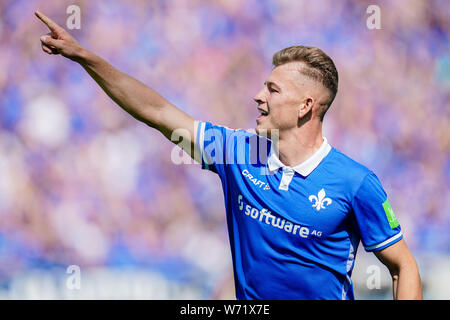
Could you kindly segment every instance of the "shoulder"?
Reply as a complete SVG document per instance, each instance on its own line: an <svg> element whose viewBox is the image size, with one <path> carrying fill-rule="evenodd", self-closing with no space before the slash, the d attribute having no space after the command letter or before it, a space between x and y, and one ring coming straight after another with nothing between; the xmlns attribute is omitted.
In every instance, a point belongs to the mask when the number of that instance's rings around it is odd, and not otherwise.
<svg viewBox="0 0 450 320"><path fill-rule="evenodd" d="M329 164L336 167L336 169L342 170L343 173L348 174L352 174L352 176L359 176L359 177L368 175L373 172L364 165L353 159L334 147L332 147L330 153Z"/></svg>
<svg viewBox="0 0 450 320"><path fill-rule="evenodd" d="M223 125L214 124L210 122L204 121L199 121L198 124L199 131L202 133L208 133L212 135L219 133L223 134L225 136L235 135L238 136L256 136L256 132L253 130L248 130L237 128L233 128Z"/></svg>
<svg viewBox="0 0 450 320"><path fill-rule="evenodd" d="M330 152L325 162L326 167L328 172L332 172L333 176L340 180L343 185L349 190L353 191L352 193L356 192L359 187L367 177L376 175L372 171L364 165L353 159L336 148L332 147Z"/></svg>

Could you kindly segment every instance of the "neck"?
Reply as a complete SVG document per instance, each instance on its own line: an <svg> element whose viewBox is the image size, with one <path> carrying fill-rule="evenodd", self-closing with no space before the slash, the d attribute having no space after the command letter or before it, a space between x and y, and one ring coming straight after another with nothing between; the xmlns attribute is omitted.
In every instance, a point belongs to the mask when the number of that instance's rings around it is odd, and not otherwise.
<svg viewBox="0 0 450 320"><path fill-rule="evenodd" d="M275 151L278 151L280 161L285 165L290 167L294 167L302 163L309 158L321 147L323 143L322 128L321 123L313 127L311 126L303 126L295 129L289 132L280 132L279 134L278 141L274 140L274 145Z"/></svg>

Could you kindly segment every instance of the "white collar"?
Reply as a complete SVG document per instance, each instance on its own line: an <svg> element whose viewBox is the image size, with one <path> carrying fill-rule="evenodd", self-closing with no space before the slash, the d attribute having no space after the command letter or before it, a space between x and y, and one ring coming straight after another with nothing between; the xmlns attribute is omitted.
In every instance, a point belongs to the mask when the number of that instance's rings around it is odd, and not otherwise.
<svg viewBox="0 0 450 320"><path fill-rule="evenodd" d="M329 152L331 149L331 147L324 136L323 138L324 140L320 148L310 157L302 163L294 167L290 167L283 164L279 159L276 152L274 151L273 144L271 145L271 149L267 164L270 171L274 171L280 168L292 169L298 173L303 176L308 176L320 163L323 159Z"/></svg>

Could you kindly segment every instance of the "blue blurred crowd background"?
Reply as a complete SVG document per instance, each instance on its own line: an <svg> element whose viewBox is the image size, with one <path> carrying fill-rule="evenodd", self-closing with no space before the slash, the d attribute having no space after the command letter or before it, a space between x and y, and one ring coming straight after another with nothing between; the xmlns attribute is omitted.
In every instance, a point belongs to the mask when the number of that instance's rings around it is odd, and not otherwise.
<svg viewBox="0 0 450 320"><path fill-rule="evenodd" d="M146 1L142 0L84 1L0 0L0 298L193 298L208 299L235 298L222 192L219 178L195 165L175 165L171 160L172 144L159 133L136 121L113 103L78 64L58 56L50 56L41 51L39 37L49 31L32 13L39 9L65 28L69 14L65 11L70 4L81 8L81 29L68 30L83 45L122 70L152 87L174 104L195 118L233 127L253 128L258 114L252 99L271 70L271 57L277 50L296 44L316 46L328 53L336 63L340 78L338 96L324 119L324 134L332 145L373 170L381 180L403 230L408 245L418 260L426 298L450 299L450 241L450 107L450 11L447 0L358 1L256 0L190 0ZM360 247L354 278L357 298L391 298L389 280L383 268L382 289L373 290L366 285L368 275L361 266L378 263ZM70 291L64 284L68 265L79 265L82 277L81 290ZM381 29L369 29L367 7L372 4L380 6Z"/></svg>

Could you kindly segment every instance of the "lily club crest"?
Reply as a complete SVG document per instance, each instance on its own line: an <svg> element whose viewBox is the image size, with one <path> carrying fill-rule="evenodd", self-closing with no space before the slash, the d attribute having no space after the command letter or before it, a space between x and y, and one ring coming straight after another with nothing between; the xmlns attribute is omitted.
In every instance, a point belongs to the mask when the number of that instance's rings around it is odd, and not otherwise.
<svg viewBox="0 0 450 320"><path fill-rule="evenodd" d="M326 207L332 203L332 200L331 199L326 197L326 193L324 189L322 188L319 192L317 196L315 195L310 195L308 199L309 199L310 202L313 202L312 207L317 209L315 210L319 211L321 209L325 209Z"/></svg>

